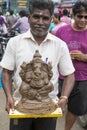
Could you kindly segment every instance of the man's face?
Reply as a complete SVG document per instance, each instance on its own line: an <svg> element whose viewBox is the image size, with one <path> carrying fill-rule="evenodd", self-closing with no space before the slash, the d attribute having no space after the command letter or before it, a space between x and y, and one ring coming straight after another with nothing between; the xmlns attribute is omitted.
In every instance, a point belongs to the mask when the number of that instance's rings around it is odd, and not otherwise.
<svg viewBox="0 0 87 130"><path fill-rule="evenodd" d="M50 25L51 20L51 16L49 10L47 9L42 10L35 8L32 14L30 14L29 23L30 23L31 31L34 37L37 38L44 38L46 36L48 29Z"/></svg>
<svg viewBox="0 0 87 130"><path fill-rule="evenodd" d="M83 13L79 13L74 16L75 22L75 26L76 24L77 29L85 29L85 28L87 25L87 12L81 12Z"/></svg>

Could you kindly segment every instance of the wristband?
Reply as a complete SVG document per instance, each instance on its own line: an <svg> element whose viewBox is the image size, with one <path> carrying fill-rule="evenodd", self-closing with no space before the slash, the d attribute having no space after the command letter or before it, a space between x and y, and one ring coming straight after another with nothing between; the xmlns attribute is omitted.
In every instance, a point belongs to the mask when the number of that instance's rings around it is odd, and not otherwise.
<svg viewBox="0 0 87 130"><path fill-rule="evenodd" d="M67 100L68 103L68 97L66 96L60 96L60 99L64 99Z"/></svg>

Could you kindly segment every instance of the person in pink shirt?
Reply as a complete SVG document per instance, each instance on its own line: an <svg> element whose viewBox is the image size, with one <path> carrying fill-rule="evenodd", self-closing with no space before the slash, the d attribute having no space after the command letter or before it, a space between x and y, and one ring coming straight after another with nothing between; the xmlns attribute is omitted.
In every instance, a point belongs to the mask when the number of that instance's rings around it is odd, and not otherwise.
<svg viewBox="0 0 87 130"><path fill-rule="evenodd" d="M30 28L28 19L27 14L25 10L21 10L19 13L20 18L18 19L16 23L12 26L11 30L18 28L19 28L20 32L20 33L24 33L24 32L28 31L29 27Z"/></svg>
<svg viewBox="0 0 87 130"><path fill-rule="evenodd" d="M8 34L8 32L7 28L5 24L4 18L0 16L0 34L3 35L1 34L6 35Z"/></svg>
<svg viewBox="0 0 87 130"><path fill-rule="evenodd" d="M66 24L70 24L71 23L71 19L69 17L69 13L67 9L63 9L63 15L60 19L61 22L65 22Z"/></svg>
<svg viewBox="0 0 87 130"><path fill-rule="evenodd" d="M87 114L87 1L77 1L73 7L72 12L73 12L74 22L74 23L67 25L58 29L56 33L56 36L61 39L67 44L71 57L73 64L75 68L75 82L73 91L72 91L70 96L68 100L68 110L66 115L65 128L64 130L71 130L72 127L76 120L78 116L81 116ZM59 87L62 88L63 78L60 74L59 81L60 79L60 83Z"/></svg>
<svg viewBox="0 0 87 130"><path fill-rule="evenodd" d="M58 29L62 26L67 25L67 23L63 22L60 21L60 14L56 14L58 15L57 20L58 20L58 24L53 28L52 33L53 34L55 35Z"/></svg>

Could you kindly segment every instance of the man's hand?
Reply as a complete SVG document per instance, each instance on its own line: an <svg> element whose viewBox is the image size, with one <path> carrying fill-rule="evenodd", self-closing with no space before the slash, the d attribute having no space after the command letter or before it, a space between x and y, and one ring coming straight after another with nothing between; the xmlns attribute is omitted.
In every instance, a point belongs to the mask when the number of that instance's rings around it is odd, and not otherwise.
<svg viewBox="0 0 87 130"><path fill-rule="evenodd" d="M85 57L86 56L87 57L86 55L81 52L82 51L76 50L74 50L70 52L71 59L74 60L74 59L80 61L84 61Z"/></svg>
<svg viewBox="0 0 87 130"><path fill-rule="evenodd" d="M63 114L65 112L66 104L67 104L67 100L63 98L60 98L58 102L58 106L61 107Z"/></svg>
<svg viewBox="0 0 87 130"><path fill-rule="evenodd" d="M7 97L6 102L6 110L9 114L10 109L14 109L14 104L15 102L12 96L8 96L10 97Z"/></svg>
<svg viewBox="0 0 87 130"><path fill-rule="evenodd" d="M12 96L12 72L14 72L7 69L3 68L2 73L2 78L3 88L6 95L6 110L9 114L10 109L12 108L13 110L14 106L14 100Z"/></svg>

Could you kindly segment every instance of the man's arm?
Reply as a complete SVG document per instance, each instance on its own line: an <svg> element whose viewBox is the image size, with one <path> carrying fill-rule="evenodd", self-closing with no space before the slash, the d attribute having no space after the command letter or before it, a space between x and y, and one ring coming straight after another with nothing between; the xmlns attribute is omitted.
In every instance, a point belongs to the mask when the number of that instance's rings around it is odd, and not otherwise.
<svg viewBox="0 0 87 130"><path fill-rule="evenodd" d="M59 100L58 104L62 109L64 112L65 108L66 103L67 105L68 98L74 86L75 79L74 74L71 74L66 76L65 75L63 84L62 89L61 96Z"/></svg>
<svg viewBox="0 0 87 130"><path fill-rule="evenodd" d="M6 70L8 69L3 69L2 72L2 82L4 91L6 95L6 109L8 113L11 107L12 109L14 106L14 101L12 95L12 71Z"/></svg>
<svg viewBox="0 0 87 130"><path fill-rule="evenodd" d="M71 58L72 60L76 60L84 62L87 62L87 54L85 54L82 52L78 50L74 50L70 52Z"/></svg>
<svg viewBox="0 0 87 130"><path fill-rule="evenodd" d="M10 28L13 29L14 29L20 26L21 23L19 18L16 23Z"/></svg>

